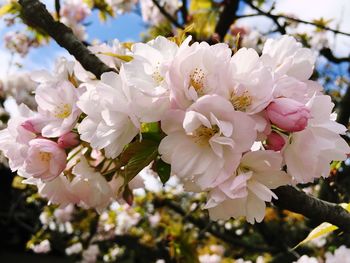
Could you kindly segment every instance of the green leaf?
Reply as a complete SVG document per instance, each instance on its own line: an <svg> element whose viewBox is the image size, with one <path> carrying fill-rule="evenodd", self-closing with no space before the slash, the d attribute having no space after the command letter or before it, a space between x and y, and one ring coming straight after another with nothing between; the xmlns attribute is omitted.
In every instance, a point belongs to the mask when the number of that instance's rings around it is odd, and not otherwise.
<svg viewBox="0 0 350 263"><path fill-rule="evenodd" d="M147 133L151 132L155 133L159 132L160 128L159 130L159 124L158 122L154 122L152 123L142 123L141 126L141 132L143 133Z"/></svg>
<svg viewBox="0 0 350 263"><path fill-rule="evenodd" d="M211 9L213 4L214 3L210 0L192 0L190 6L189 10L191 14L192 13L195 12L199 10L207 9Z"/></svg>
<svg viewBox="0 0 350 263"><path fill-rule="evenodd" d="M133 57L128 55L121 55L110 52L100 52L97 54L100 54L113 57L117 58L126 62L129 62L133 60Z"/></svg>
<svg viewBox="0 0 350 263"><path fill-rule="evenodd" d="M11 12L11 11L13 7L12 3L7 3L9 4L6 4L1 7L0 8L0 17L1 17L6 14Z"/></svg>
<svg viewBox="0 0 350 263"><path fill-rule="evenodd" d="M148 140L143 140L140 142L135 142L130 145L122 154L121 158L129 158L128 162L124 167L124 169L122 173L124 177L124 185L127 185L139 172L153 161L157 157L158 153L158 143L154 141Z"/></svg>
<svg viewBox="0 0 350 263"><path fill-rule="evenodd" d="M338 227L329 223L325 222L324 222L312 230L306 238L294 247L294 249L295 249L301 245L305 244L305 243L320 237L324 235L328 234L336 230ZM343 203L339 205L341 206L349 212L350 212L350 202L349 204L345 204Z"/></svg>
<svg viewBox="0 0 350 263"><path fill-rule="evenodd" d="M164 184L169 180L171 172L171 166L167 163L165 163L162 159L158 159L160 160L157 160L154 166L155 170L158 174L162 183Z"/></svg>

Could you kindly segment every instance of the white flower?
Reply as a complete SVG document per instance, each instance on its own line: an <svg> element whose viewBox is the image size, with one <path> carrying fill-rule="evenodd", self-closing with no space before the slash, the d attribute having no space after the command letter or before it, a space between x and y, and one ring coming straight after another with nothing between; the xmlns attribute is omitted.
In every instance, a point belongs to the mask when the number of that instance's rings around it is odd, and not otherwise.
<svg viewBox="0 0 350 263"><path fill-rule="evenodd" d="M89 166L89 165L85 158L81 157L80 161L73 169L74 178L70 184L72 190L75 196L79 197L79 206L90 208L94 208L100 213L105 209L110 202L112 197L112 191L108 183L105 179L99 172L95 172L93 168Z"/></svg>
<svg viewBox="0 0 350 263"><path fill-rule="evenodd" d="M81 243L79 241L78 243L74 243L74 244L66 248L65 251L66 255L70 256L71 255L80 253L83 249L83 247Z"/></svg>
<svg viewBox="0 0 350 263"><path fill-rule="evenodd" d="M23 57L28 54L31 43L29 42L33 41L25 34L21 32L16 32L10 31L5 34L4 38L5 46L12 52L16 52L18 53Z"/></svg>
<svg viewBox="0 0 350 263"><path fill-rule="evenodd" d="M271 102L274 84L273 82L272 73L267 68L263 66L259 59L259 56L254 49L241 48L232 56L227 74L222 82L222 85L226 85L227 88L223 90L224 96L230 100L236 110L243 111L252 114L260 112Z"/></svg>
<svg viewBox="0 0 350 263"><path fill-rule="evenodd" d="M226 44L216 44L211 46L205 42L199 43L197 42L189 46L192 37L188 37L181 45L175 57L170 66L168 74L168 79L170 90L170 99L174 108L179 108L184 110L200 97L209 94L222 94L218 91L223 88L220 82L227 70L231 56L231 51Z"/></svg>
<svg viewBox="0 0 350 263"><path fill-rule="evenodd" d="M79 95L78 89L75 88L71 82L67 81L56 82L56 85L41 85L37 88L35 98L37 102L39 116L34 121L36 127L41 130L42 135L46 137L58 137L71 131L75 125L79 116L81 113L80 109L76 105Z"/></svg>
<svg viewBox="0 0 350 263"><path fill-rule="evenodd" d="M72 20L78 22L82 21L87 16L91 13L91 10L87 4L82 0L65 0L60 10L61 19L63 16L67 19Z"/></svg>
<svg viewBox="0 0 350 263"><path fill-rule="evenodd" d="M62 209L70 204L74 204L78 202L78 199L73 192L71 188L70 183L66 177L62 174L51 181L44 182L39 179L29 178L23 181L23 183L32 184L37 186L39 195L49 200L49 204L58 204Z"/></svg>
<svg viewBox="0 0 350 263"><path fill-rule="evenodd" d="M139 1L135 0L106 0L106 4L107 3L119 14L123 14L132 11L132 10L137 3Z"/></svg>
<svg viewBox="0 0 350 263"><path fill-rule="evenodd" d="M232 217L237 218L241 216L245 216L247 221L253 224L254 221L261 222L265 214L265 202L271 202L272 198L278 197L270 190L289 183L290 179L285 172L281 171L282 163L282 156L275 151L265 151L261 151L249 152L243 155L240 165L235 174L230 178L209 192L208 202L205 207L209 209L209 216L215 220L221 219L226 220Z"/></svg>
<svg viewBox="0 0 350 263"><path fill-rule="evenodd" d="M108 72L101 75L101 80L90 84L85 82L86 92L79 98L78 105L87 116L78 126L78 130L81 135L81 139L90 143L92 147L99 150L104 149L106 157L111 158L117 157L122 151L124 146L132 141L139 131L138 127L139 125L138 121L133 115L131 109L131 103L128 98L120 78L115 72Z"/></svg>
<svg viewBox="0 0 350 263"><path fill-rule="evenodd" d="M97 260L97 256L99 255L100 251L98 245L90 245L87 250L84 250L82 254L82 259L81 263L95 263Z"/></svg>
<svg viewBox="0 0 350 263"><path fill-rule="evenodd" d="M0 81L0 85L4 89L0 92L4 92L6 97L11 96L15 99L17 104L19 105L23 103L27 105L29 108L34 109L36 105L33 94L32 94L35 89L37 85L34 81L32 81L30 77L30 73L26 72L17 72L6 77Z"/></svg>
<svg viewBox="0 0 350 263"><path fill-rule="evenodd" d="M79 40L83 41L87 39L88 37L85 26L80 23L79 23L72 19L70 19L66 17L62 17L60 21L60 22L64 24L68 27L71 28L74 34Z"/></svg>
<svg viewBox="0 0 350 263"><path fill-rule="evenodd" d="M312 257L310 257L306 255L303 255L303 256L298 259L299 260L292 262L295 263L321 263L316 259L318 258Z"/></svg>
<svg viewBox="0 0 350 263"><path fill-rule="evenodd" d="M162 130L169 135L160 142L159 151L164 161L171 164L172 173L180 177L185 183L186 187L190 187L193 191L198 187L203 190L213 187L220 183L228 177L233 169L238 166L242 152L248 151L251 147L256 137L255 124L253 120L244 113L235 111L230 102L222 97L215 95L206 95L197 100L185 113L179 110L174 111L170 111L166 118L162 120Z"/></svg>
<svg viewBox="0 0 350 263"><path fill-rule="evenodd" d="M292 99L300 102L305 104L315 95L321 95L323 88L320 84L314 81L309 80L301 81L293 77L284 76L275 81L275 85L273 94L274 98L278 98L283 97Z"/></svg>
<svg viewBox="0 0 350 263"><path fill-rule="evenodd" d="M141 218L141 214L137 212L127 205L123 205L119 211L117 211L115 233L118 235L122 235L127 233L131 227L135 226L140 220Z"/></svg>
<svg viewBox="0 0 350 263"><path fill-rule="evenodd" d="M60 82L64 80L69 80L69 78L73 75L74 71L74 67L75 63L72 61L67 61L67 59L63 57L61 57L56 60L55 64L54 71L51 73L45 70L40 70L32 72L31 73L31 79L36 82L40 83L40 85L54 85L58 82Z"/></svg>
<svg viewBox="0 0 350 263"><path fill-rule="evenodd" d="M152 122L159 121L166 110L170 107L169 92L168 82L165 80L169 65L178 50L178 46L173 42L163 37L157 37L157 38L147 43L148 44L138 43L134 44L132 48L133 56L134 57L132 61L124 64L121 73L123 79L130 88L132 99L135 103L137 114L142 122Z"/></svg>
<svg viewBox="0 0 350 263"><path fill-rule="evenodd" d="M9 160L9 165L12 171L15 171L22 167L27 156L28 155L29 143L32 139L36 138L36 134L24 128L24 127L21 125L35 114L25 105L21 104L18 108L19 115L10 119L8 122L8 127L0 131L0 149Z"/></svg>
<svg viewBox="0 0 350 263"><path fill-rule="evenodd" d="M222 258L221 257L221 256L215 254L209 255L211 254L202 254L204 255L200 255L198 259L200 263L220 263Z"/></svg>
<svg viewBox="0 0 350 263"><path fill-rule="evenodd" d="M32 249L34 253L48 253L51 249L50 243L49 240L46 239L42 241L38 244L36 245L34 245L30 248Z"/></svg>
<svg viewBox="0 0 350 263"><path fill-rule="evenodd" d="M334 251L334 255L329 252L326 253L326 258L325 263L350 263L350 249L343 245Z"/></svg>
<svg viewBox="0 0 350 263"><path fill-rule="evenodd" d="M63 208L59 208L55 209L54 214L54 216L58 223L65 223L71 221L73 212L74 212L74 205L72 204L69 205Z"/></svg>
<svg viewBox="0 0 350 263"><path fill-rule="evenodd" d="M293 133L287 145L285 146L284 155L285 162L287 166L287 172L299 183L313 182L314 178L325 177L329 175L330 168L329 163L334 160L340 161L346 159L350 149L347 143L341 138L339 134L344 134L346 130L344 126L339 124L334 121L330 120L331 112L334 106L329 96L324 95L313 97L308 104L312 117L309 121L306 129L300 132Z"/></svg>
<svg viewBox="0 0 350 263"><path fill-rule="evenodd" d="M26 178L30 177L39 178L44 181L48 181L52 180L61 174L66 166L66 160L67 156L64 150L58 146L58 144L50 140L44 139L34 139L29 142L28 154L25 160L23 167L19 169L18 174Z"/></svg>
<svg viewBox="0 0 350 263"><path fill-rule="evenodd" d="M270 67L275 73L276 79L284 75L287 75L298 79L302 81L309 79L313 71L315 60L315 58L311 51L311 50L302 47L301 43L297 42L294 38L290 36L284 35L280 39L274 40L269 38L265 43L263 50L263 54L261 58L265 65Z"/></svg>
<svg viewBox="0 0 350 263"><path fill-rule="evenodd" d="M149 23L152 25L156 25L162 23L166 19L159 9L152 1L153 0L140 0L140 4L142 17L144 22ZM177 0L161 0L158 4L164 8L166 12L172 16L174 16L176 12L181 5L179 1Z"/></svg>

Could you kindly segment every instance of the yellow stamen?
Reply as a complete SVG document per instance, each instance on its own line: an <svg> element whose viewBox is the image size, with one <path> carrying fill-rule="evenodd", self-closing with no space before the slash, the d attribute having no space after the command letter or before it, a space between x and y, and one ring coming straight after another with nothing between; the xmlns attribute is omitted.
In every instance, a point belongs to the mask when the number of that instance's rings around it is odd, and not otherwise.
<svg viewBox="0 0 350 263"><path fill-rule="evenodd" d="M246 111L248 107L252 104L252 99L249 94L247 90L240 95L238 95L233 92L232 92L230 100L232 104L236 111L237 110L242 111Z"/></svg>
<svg viewBox="0 0 350 263"><path fill-rule="evenodd" d="M68 117L71 113L72 112L72 108L70 104L60 104L60 105L56 107L54 116L57 118L63 119Z"/></svg>
<svg viewBox="0 0 350 263"><path fill-rule="evenodd" d="M51 153L47 152L39 152L39 157L42 162L49 162L51 159Z"/></svg>
<svg viewBox="0 0 350 263"><path fill-rule="evenodd" d="M190 75L190 84L196 91L199 95L203 95L204 81L205 75L202 69L198 68L195 68L193 72Z"/></svg>
<svg viewBox="0 0 350 263"><path fill-rule="evenodd" d="M204 145L208 143L209 139L213 136L218 132L219 132L219 128L217 125L213 125L212 128L209 128L203 125L202 125L194 131L192 136L194 137L196 143L202 145Z"/></svg>

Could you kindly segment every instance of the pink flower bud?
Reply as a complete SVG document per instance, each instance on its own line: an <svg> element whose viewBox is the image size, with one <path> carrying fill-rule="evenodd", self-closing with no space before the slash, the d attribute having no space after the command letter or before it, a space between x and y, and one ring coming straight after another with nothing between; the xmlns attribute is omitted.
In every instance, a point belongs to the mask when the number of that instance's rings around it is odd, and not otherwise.
<svg viewBox="0 0 350 263"><path fill-rule="evenodd" d="M279 134L275 132L271 132L267 137L266 142L266 148L267 150L280 151L283 147L285 144L285 139Z"/></svg>
<svg viewBox="0 0 350 263"><path fill-rule="evenodd" d="M63 148L64 149L72 148L78 145L79 143L78 135L76 133L70 132L65 134L61 136L60 136L57 142L59 147Z"/></svg>
<svg viewBox="0 0 350 263"><path fill-rule="evenodd" d="M307 125L309 117L311 118L310 110L303 104L294 100L286 98L278 98L273 101L266 109L267 116L273 124L282 129L289 132L295 132L304 130Z"/></svg>
<svg viewBox="0 0 350 263"><path fill-rule="evenodd" d="M28 120L24 122L21 124L21 128L22 127L28 131L34 133L38 133L38 132L34 127L34 125L31 120Z"/></svg>
<svg viewBox="0 0 350 263"><path fill-rule="evenodd" d="M39 178L45 181L50 181L54 179L59 176L66 166L66 159L67 157L65 151L61 148L54 142L50 140L44 139L34 139L30 141L29 146L28 155L25 161L23 171L27 177Z"/></svg>

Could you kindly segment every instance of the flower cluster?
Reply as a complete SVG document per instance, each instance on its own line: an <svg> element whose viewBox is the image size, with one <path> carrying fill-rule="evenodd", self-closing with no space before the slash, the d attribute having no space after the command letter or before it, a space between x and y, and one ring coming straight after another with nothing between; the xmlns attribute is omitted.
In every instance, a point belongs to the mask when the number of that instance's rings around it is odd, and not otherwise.
<svg viewBox="0 0 350 263"><path fill-rule="evenodd" d="M80 0L65 0L60 11L60 21L72 29L75 35L81 40L86 40L87 36L84 25L82 25L82 21L91 13L91 9L89 7L84 1Z"/></svg>
<svg viewBox="0 0 350 263"><path fill-rule="evenodd" d="M186 191L207 193L207 208L213 220L244 216L249 223L259 222L264 218L266 203L278 198L272 190L282 185L311 182L316 178L329 176L329 163L334 160L345 160L350 151L349 147L339 134L345 134L346 128L332 120L331 113L334 106L329 96L321 94L322 87L310 79L315 60L311 50L302 47L293 37L284 36L278 40L266 40L261 57L254 49L242 48L233 54L226 44L191 43L190 36L180 46L161 36L147 43L134 43L130 49L116 41L113 48L105 45L94 47L92 51L104 58L109 66L116 67L117 72L106 72L98 80L83 70L78 63L60 61L54 74L42 71L32 75L38 83L35 98L38 108L36 113L23 106L19 106L21 115L9 121L8 128L0 132L0 148L9 159L11 169L26 178L25 182L37 185L39 193L51 201L65 206L71 203L87 208L92 207L101 212L113 199L123 197L127 202L131 202L130 189L141 186L134 177L143 168L153 161L157 164L160 158L171 167L171 174L179 177ZM149 144L142 143L148 140L144 133L145 127L160 124ZM153 154L154 140L159 154Z"/></svg>
<svg viewBox="0 0 350 263"><path fill-rule="evenodd" d="M27 55L31 46L37 46L37 44L35 40L30 38L28 35L21 32L15 31L8 31L4 36L4 43L6 48L8 49L12 52L20 54L23 57Z"/></svg>

